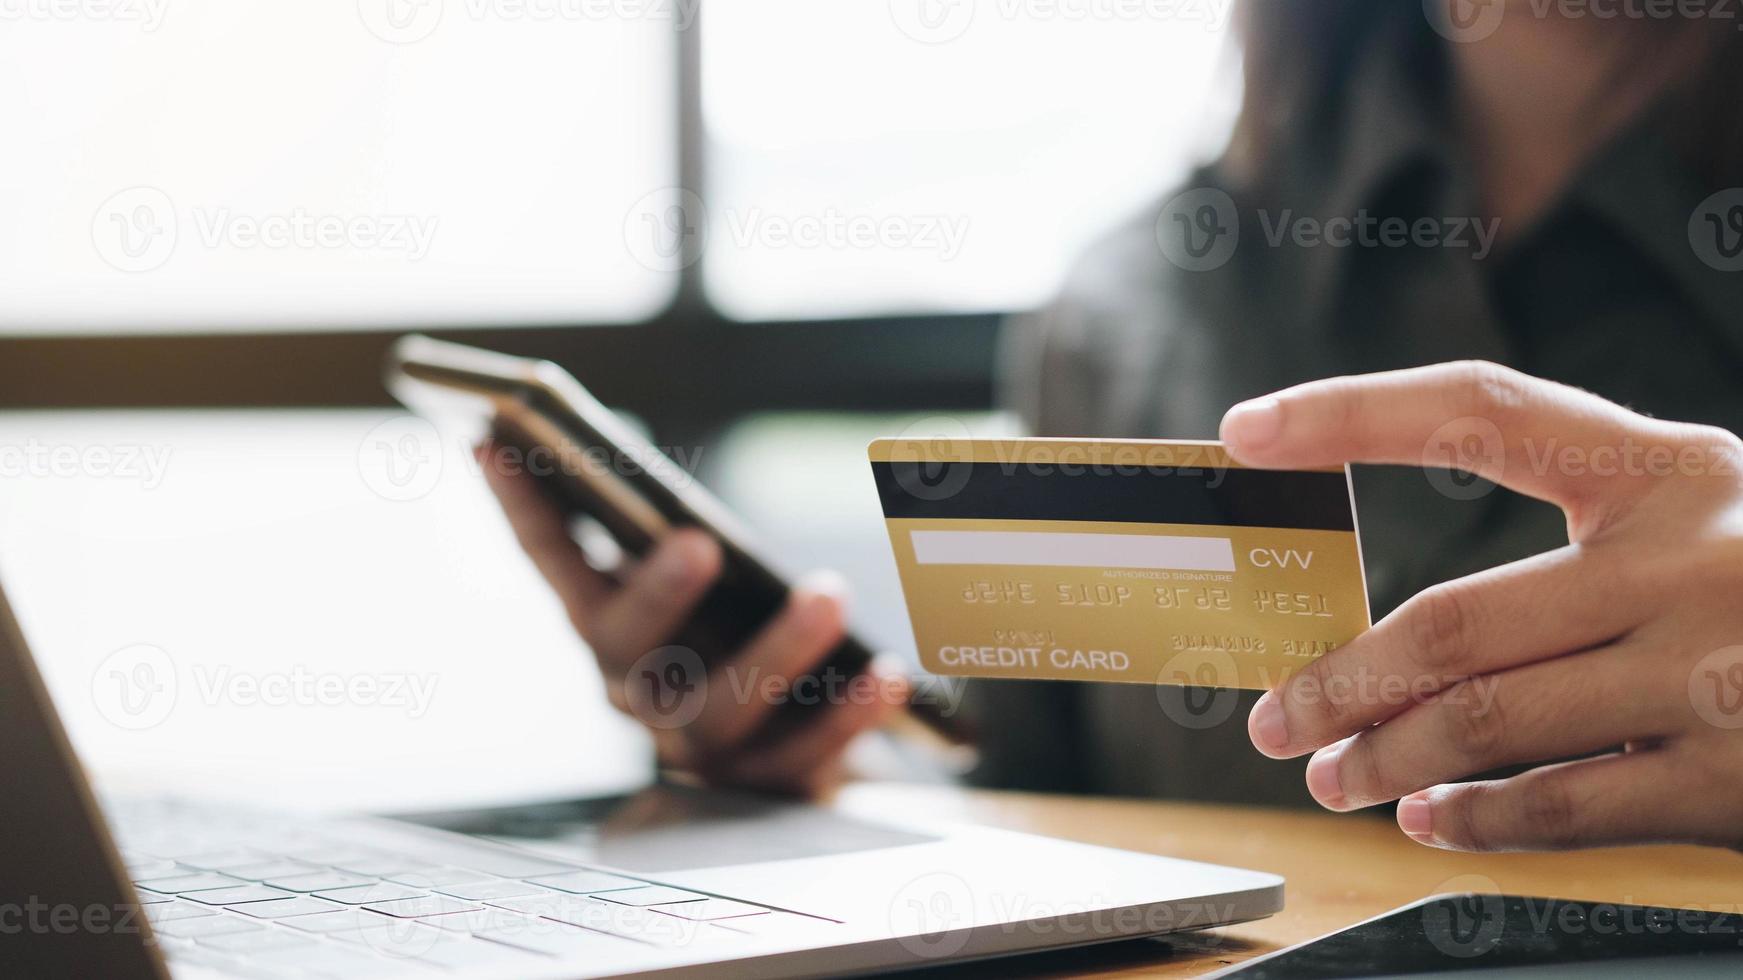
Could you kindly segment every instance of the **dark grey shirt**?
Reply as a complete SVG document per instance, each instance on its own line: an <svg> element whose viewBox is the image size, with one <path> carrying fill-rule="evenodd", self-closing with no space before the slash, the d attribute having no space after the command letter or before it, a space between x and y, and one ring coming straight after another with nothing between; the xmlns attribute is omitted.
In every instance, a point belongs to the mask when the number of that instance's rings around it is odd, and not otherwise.
<svg viewBox="0 0 1743 980"><path fill-rule="evenodd" d="M1287 146L1289 173L1263 193L1232 184L1215 165L1197 174L1189 186L1229 193L1240 227L1235 251L1220 268L1190 272L1166 258L1157 235L1181 232L1164 205L1121 228L1088 253L1053 306L1009 324L1005 392L1036 434L1060 436L1214 438L1222 412L1239 400L1310 379L1468 358L1486 358L1588 389L1651 414L1743 430L1743 273L1723 271L1725 238L1702 243L1697 233L1726 230L1698 213L1719 187L1702 185L1674 148L1660 113L1649 112L1587 161L1550 209L1529 228L1501 228L1503 244L1484 250L1469 222L1476 214L1470 175L1438 107L1444 72L1439 49L1417 16L1375 32L1350 80L1335 129L1302 135ZM1244 722L1254 695L1224 695L1222 702L1172 687L977 681L966 704L984 734L977 782L1010 787L1243 802L1309 802L1302 780L1304 761L1270 762L1250 748ZM1428 585L1566 544L1560 511L1502 490L1460 500L1439 491L1422 469L1358 467L1355 490L1376 617ZM1297 220L1359 219L1370 218L1369 244L1300 245ZM1381 218L1429 219L1442 245L1377 243Z"/></svg>

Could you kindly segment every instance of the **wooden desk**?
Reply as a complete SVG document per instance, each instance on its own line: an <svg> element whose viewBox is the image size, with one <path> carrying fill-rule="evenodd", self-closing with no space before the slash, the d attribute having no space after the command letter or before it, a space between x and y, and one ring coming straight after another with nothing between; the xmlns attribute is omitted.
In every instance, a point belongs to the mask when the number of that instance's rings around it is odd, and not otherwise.
<svg viewBox="0 0 1743 980"><path fill-rule="evenodd" d="M1137 943L1002 961L992 973L971 968L961 972L991 976L1185 977L1198 975L1342 928L1433 893L1470 890L1733 911L1743 908L1743 854L1715 849L1664 846L1548 854L1474 855L1439 851L1410 842L1386 817L1164 802L1061 797L969 791L946 787L867 783L847 787L837 801L845 810L866 813L918 813L1114 847L1268 871L1288 878L1285 909L1271 918L1166 943Z"/></svg>

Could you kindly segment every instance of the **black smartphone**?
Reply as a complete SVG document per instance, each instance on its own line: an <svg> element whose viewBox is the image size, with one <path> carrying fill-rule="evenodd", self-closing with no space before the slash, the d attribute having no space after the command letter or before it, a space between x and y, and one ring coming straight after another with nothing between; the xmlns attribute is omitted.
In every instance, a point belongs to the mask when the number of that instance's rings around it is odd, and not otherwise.
<svg viewBox="0 0 1743 980"><path fill-rule="evenodd" d="M567 514L594 522L625 557L642 557L669 531L683 526L705 529L720 543L724 560L720 577L699 603L690 621L669 643L694 651L706 663L738 650L787 603L790 585L752 546L751 536L724 504L558 366L547 361L517 357L410 334L392 347L385 372L388 390L408 408L438 419L461 412L482 416L495 443L513 451L546 492ZM866 671L873 654L863 642L849 634L811 678L819 684L836 684ZM958 742L963 734L935 702L915 699L908 711L940 734ZM788 724L803 722L805 705L818 699L793 699L783 709Z"/></svg>

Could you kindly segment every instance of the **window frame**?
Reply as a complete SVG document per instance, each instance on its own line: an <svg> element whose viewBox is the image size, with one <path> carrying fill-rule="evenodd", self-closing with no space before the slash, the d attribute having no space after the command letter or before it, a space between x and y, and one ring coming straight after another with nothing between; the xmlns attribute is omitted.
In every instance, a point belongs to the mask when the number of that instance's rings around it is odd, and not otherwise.
<svg viewBox="0 0 1743 980"><path fill-rule="evenodd" d="M780 410L884 411L985 409L992 406L999 312L748 322L730 319L713 306L704 284L704 255L677 271L673 300L664 310L644 322L429 329L433 336L554 361L571 371L604 401L637 414L661 435L702 437L754 412ZM405 329L338 331L0 337L0 408L355 407L391 405L379 372L388 347ZM700 18L676 32L678 187L706 187L707 164L701 81Z"/></svg>

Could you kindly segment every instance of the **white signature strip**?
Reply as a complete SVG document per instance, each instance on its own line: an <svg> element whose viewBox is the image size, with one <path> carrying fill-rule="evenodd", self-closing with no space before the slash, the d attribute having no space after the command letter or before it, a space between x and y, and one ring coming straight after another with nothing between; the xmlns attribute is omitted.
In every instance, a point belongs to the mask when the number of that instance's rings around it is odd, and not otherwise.
<svg viewBox="0 0 1743 980"><path fill-rule="evenodd" d="M914 531L910 535L918 564L1022 565L1035 566L1117 568L1234 572L1236 567L1230 539L1225 538L1095 533L973 531Z"/></svg>

